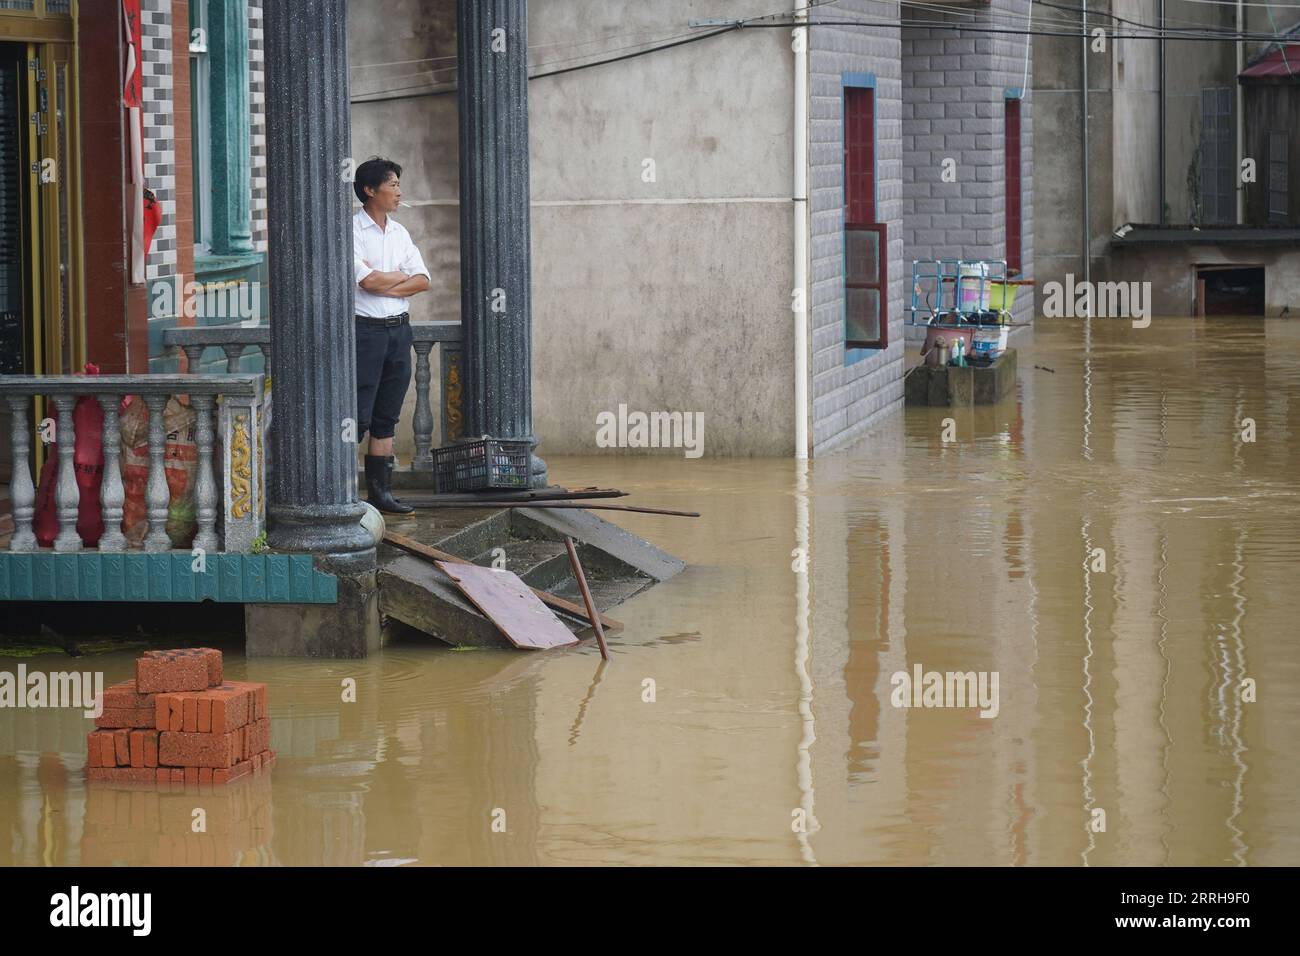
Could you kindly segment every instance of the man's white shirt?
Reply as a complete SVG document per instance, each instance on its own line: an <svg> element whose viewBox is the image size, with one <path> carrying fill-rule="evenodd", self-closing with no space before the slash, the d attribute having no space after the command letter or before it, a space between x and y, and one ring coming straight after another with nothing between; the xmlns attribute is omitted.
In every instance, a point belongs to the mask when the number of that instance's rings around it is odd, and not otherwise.
<svg viewBox="0 0 1300 956"><path fill-rule="evenodd" d="M404 272L409 276L422 275L431 280L431 276L408 231L390 216L384 230L375 223L363 207L354 216L354 237L355 311L357 315L380 318L392 317L408 311L407 299L373 294L361 288L359 283L373 272Z"/></svg>

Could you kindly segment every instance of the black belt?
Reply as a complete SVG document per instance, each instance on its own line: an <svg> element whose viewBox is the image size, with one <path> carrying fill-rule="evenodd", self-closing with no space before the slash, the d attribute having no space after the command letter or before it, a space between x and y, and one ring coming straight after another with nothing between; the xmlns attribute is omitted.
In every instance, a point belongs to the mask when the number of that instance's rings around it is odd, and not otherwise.
<svg viewBox="0 0 1300 956"><path fill-rule="evenodd" d="M409 311L396 316L384 317L354 316L358 324L375 327L395 327L403 325L409 322Z"/></svg>

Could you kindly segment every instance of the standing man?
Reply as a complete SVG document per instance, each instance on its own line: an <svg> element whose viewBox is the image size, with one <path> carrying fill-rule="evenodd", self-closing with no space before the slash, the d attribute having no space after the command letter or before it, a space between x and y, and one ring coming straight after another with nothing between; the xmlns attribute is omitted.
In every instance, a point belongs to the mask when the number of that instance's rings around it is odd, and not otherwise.
<svg viewBox="0 0 1300 956"><path fill-rule="evenodd" d="M369 502L381 512L406 515L414 510L392 496L391 477L395 462L392 453L394 433L411 376L412 337L407 298L429 290L431 277L407 230L389 216L400 206L402 167L389 160L376 157L361 164L355 171L354 190L363 207L354 217L354 247L358 436L370 435L364 468Z"/></svg>

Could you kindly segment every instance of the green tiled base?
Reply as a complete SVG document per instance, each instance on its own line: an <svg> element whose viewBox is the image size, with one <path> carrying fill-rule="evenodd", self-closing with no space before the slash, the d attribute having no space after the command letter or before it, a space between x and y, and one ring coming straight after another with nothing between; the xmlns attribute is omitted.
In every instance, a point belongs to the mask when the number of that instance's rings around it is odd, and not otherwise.
<svg viewBox="0 0 1300 956"><path fill-rule="evenodd" d="M22 553L0 552L0 601L94 601L193 602L208 600L226 603L337 603L337 578L314 569L311 554L250 554L220 553L207 555L203 573L191 570L195 559L190 552L140 553L103 553L88 551L76 553Z"/></svg>

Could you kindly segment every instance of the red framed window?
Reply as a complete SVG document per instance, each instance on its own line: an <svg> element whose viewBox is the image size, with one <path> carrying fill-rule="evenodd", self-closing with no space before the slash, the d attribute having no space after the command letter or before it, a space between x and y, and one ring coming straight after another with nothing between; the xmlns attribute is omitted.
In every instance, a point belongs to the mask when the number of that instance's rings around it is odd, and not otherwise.
<svg viewBox="0 0 1300 956"><path fill-rule="evenodd" d="M887 225L883 223L845 223L845 254L846 348L885 348L888 343L888 321Z"/></svg>
<svg viewBox="0 0 1300 956"><path fill-rule="evenodd" d="M867 87L845 87L844 92L844 139L845 221L873 223L877 221L876 210L874 89Z"/></svg>
<svg viewBox="0 0 1300 956"><path fill-rule="evenodd" d="M844 180L845 186L844 237L845 289L845 348L885 348L888 343L888 305L887 226L877 221L874 87L844 87Z"/></svg>
<svg viewBox="0 0 1300 956"><path fill-rule="evenodd" d="M1005 101L1004 128L1005 170L1005 226L1007 271L1009 275L1020 275L1022 267L1022 183L1021 128L1021 99L1008 97Z"/></svg>

